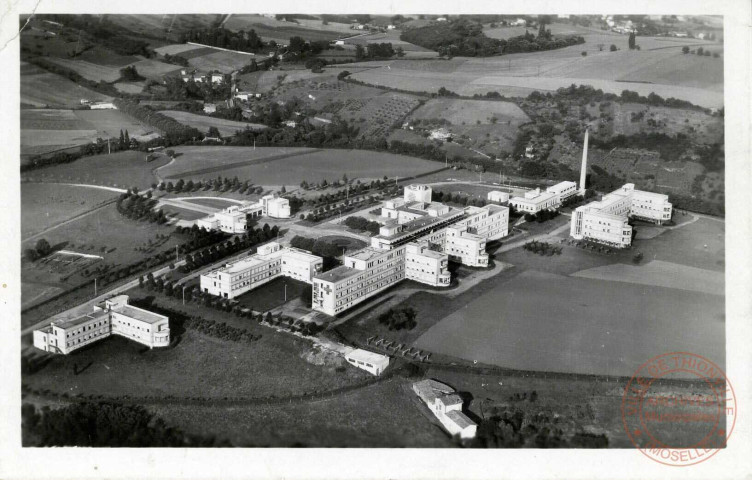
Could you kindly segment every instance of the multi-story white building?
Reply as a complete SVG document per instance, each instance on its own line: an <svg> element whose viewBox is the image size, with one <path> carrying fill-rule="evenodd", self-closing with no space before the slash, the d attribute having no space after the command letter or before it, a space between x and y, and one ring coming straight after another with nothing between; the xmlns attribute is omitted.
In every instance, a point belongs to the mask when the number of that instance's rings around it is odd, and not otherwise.
<svg viewBox="0 0 752 480"><path fill-rule="evenodd" d="M264 215L274 218L290 218L291 214L289 200L281 197L276 197L273 195L267 195L262 197L260 202L262 206Z"/></svg>
<svg viewBox="0 0 752 480"><path fill-rule="evenodd" d="M547 191L541 192L540 188L538 188L525 192L524 197L513 197L509 200L509 204L514 207L517 211L526 213L535 214L543 210L550 209L557 209L560 205L560 200L558 195Z"/></svg>
<svg viewBox="0 0 752 480"><path fill-rule="evenodd" d="M345 257L343 265L317 276L313 281L313 309L335 316L406 278L434 286L449 286L451 279L448 269L448 258L472 266L488 266L489 258L485 250L487 241L499 239L508 234L509 209L503 206L467 207L461 210L438 203L413 202L407 203L402 199L385 202L381 215L391 220L380 229L379 235L372 237L371 246Z"/></svg>
<svg viewBox="0 0 752 480"><path fill-rule="evenodd" d="M635 190L633 184L626 184L619 189L606 195L599 201L591 202L576 209L573 213L570 226L570 234L573 238L590 240L619 248L624 248L631 245L632 229L628 222L629 218L635 218L661 224L670 220L672 216L672 206L668 201L667 195Z"/></svg>
<svg viewBox="0 0 752 480"><path fill-rule="evenodd" d="M220 230L224 232L234 234L243 233L248 229L247 221L247 217L256 218L263 216L267 216L273 218L290 218L291 214L290 209L289 200L271 195L263 196L257 203L245 202L239 205L234 205L197 220L197 225L208 230Z"/></svg>
<svg viewBox="0 0 752 480"><path fill-rule="evenodd" d="M128 304L129 296L121 295L109 299L93 307L93 312L73 319L54 321L48 326L33 332L33 344L36 348L53 353L67 354L111 335L119 335L152 348L169 346L170 339L169 318Z"/></svg>
<svg viewBox="0 0 752 480"><path fill-rule="evenodd" d="M470 439L475 437L477 432L477 425L462 412L463 401L461 397L456 393L454 389L440 382L430 379L426 379L413 384L413 390L420 399L424 402L431 412L451 435L458 435L463 439Z"/></svg>
<svg viewBox="0 0 752 480"><path fill-rule="evenodd" d="M421 184L411 184L404 188L403 198L405 202L417 202L430 203L432 200L432 189L430 186Z"/></svg>
<svg viewBox="0 0 752 480"><path fill-rule="evenodd" d="M312 305L314 309L334 316L390 287L405 278L405 248L399 248L392 250L381 250L370 247L366 248L345 256L343 265L316 276L313 281Z"/></svg>
<svg viewBox="0 0 752 480"><path fill-rule="evenodd" d="M284 276L308 283L312 283L314 276L322 271L323 259L306 251L291 247L283 247L274 241L258 247L256 253L242 260L219 267L200 277L200 287L204 292L225 298L233 298L243 294L280 276Z"/></svg>
<svg viewBox="0 0 752 480"><path fill-rule="evenodd" d="M546 189L546 192L554 194L558 196L560 203L568 198L573 196L578 193L578 188L576 182L568 181L563 181Z"/></svg>
<svg viewBox="0 0 752 480"><path fill-rule="evenodd" d="M433 286L448 286L451 281L451 275L448 269L448 255L439 251L433 249L431 244L426 240L420 241L407 244L405 248L405 274L407 279L411 279L426 284Z"/></svg>

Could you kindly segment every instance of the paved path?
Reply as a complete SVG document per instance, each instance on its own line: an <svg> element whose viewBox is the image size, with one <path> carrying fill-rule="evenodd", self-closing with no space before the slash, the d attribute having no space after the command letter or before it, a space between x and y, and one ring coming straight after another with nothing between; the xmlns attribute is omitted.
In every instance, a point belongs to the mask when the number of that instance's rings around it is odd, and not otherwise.
<svg viewBox="0 0 752 480"><path fill-rule="evenodd" d="M126 193L127 189L97 185L89 184L65 183L41 182L42 183L48 183L52 184L72 186L88 188L98 189L110 191L120 193Z"/></svg>
<svg viewBox="0 0 752 480"><path fill-rule="evenodd" d="M22 336L26 335L37 329L47 325L53 320L74 318L83 315L92 311L94 305L103 301L108 298L122 293L134 287L138 286L138 277L130 281L114 288L101 295L82 304L55 315L26 328L21 331ZM151 272L155 278L171 271L170 266L165 266ZM175 263L175 268L177 268L185 263L185 260L181 260ZM148 271L142 275L144 276L148 275Z"/></svg>

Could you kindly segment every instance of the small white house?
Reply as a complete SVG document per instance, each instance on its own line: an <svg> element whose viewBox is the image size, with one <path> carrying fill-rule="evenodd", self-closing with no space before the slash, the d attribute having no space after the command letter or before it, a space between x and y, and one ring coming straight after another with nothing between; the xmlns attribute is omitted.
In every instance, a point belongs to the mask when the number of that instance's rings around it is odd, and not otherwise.
<svg viewBox="0 0 752 480"><path fill-rule="evenodd" d="M429 139L444 141L451 137L451 133L447 130L443 128L437 128L439 129L431 130Z"/></svg>
<svg viewBox="0 0 752 480"><path fill-rule="evenodd" d="M508 202L509 200L509 193L494 190L487 193L487 198L489 201L501 203Z"/></svg>
<svg viewBox="0 0 752 480"><path fill-rule="evenodd" d="M354 349L345 355L345 359L354 366L362 369L376 376L380 375L389 366L389 357L387 356L360 349Z"/></svg>
<svg viewBox="0 0 752 480"><path fill-rule="evenodd" d="M205 103L203 107L203 111L206 113L215 113L217 109L217 108L216 104L210 103Z"/></svg>
<svg viewBox="0 0 752 480"><path fill-rule="evenodd" d="M335 46L344 46L345 44L344 40L338 40L334 42Z"/></svg>
<svg viewBox="0 0 752 480"><path fill-rule="evenodd" d="M387 28L387 30L394 30L396 28L395 25L388 25Z"/></svg>
<svg viewBox="0 0 752 480"><path fill-rule="evenodd" d="M117 109L117 107L111 102L97 102L90 105L91 110L92 109Z"/></svg>
<svg viewBox="0 0 752 480"><path fill-rule="evenodd" d="M445 17L439 17L435 20L438 22L446 22L447 20L447 18Z"/></svg>
<svg viewBox="0 0 752 480"><path fill-rule="evenodd" d="M298 125L297 124L294 120L287 120L282 123L287 127L294 128Z"/></svg>
<svg viewBox="0 0 752 480"><path fill-rule="evenodd" d="M413 390L416 394L425 404L431 412L451 435L458 435L463 439L471 439L475 437L477 432L477 425L462 412L463 400L455 391L455 390L447 385L432 379L426 379L413 384Z"/></svg>
<svg viewBox="0 0 752 480"><path fill-rule="evenodd" d="M222 83L224 80L224 75L219 73L212 73L211 76L211 83L216 84Z"/></svg>

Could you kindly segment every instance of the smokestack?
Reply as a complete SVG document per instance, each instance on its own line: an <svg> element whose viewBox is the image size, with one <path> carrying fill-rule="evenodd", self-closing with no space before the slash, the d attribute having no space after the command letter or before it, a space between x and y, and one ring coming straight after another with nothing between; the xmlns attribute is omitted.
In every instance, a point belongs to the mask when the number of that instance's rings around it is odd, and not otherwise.
<svg viewBox="0 0 752 480"><path fill-rule="evenodd" d="M584 139L584 144L582 157L579 194L584 196L586 188L586 182L587 162L588 140L588 135L590 129L586 128Z"/></svg>

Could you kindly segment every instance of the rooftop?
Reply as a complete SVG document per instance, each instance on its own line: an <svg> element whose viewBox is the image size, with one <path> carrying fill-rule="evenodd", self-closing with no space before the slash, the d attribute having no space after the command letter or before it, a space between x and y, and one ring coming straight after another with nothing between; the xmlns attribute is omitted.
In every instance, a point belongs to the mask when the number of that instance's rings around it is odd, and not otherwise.
<svg viewBox="0 0 752 480"><path fill-rule="evenodd" d="M369 363L373 364L377 364L389 361L389 357L381 354L376 353L361 349L355 349L347 354L346 357L351 358L355 360Z"/></svg>
<svg viewBox="0 0 752 480"><path fill-rule="evenodd" d="M432 216L427 216L415 219L402 224L402 230L392 235L379 235L373 238L377 238L385 240L391 240L403 237L430 226L434 224L438 224L451 219L460 217L465 214L463 211L450 207L449 212L443 215L434 217Z"/></svg>
<svg viewBox="0 0 752 480"><path fill-rule="evenodd" d="M450 406L464 403L461 398L458 394L453 393L438 397L439 402L446 406Z"/></svg>
<svg viewBox="0 0 752 480"><path fill-rule="evenodd" d="M126 305L115 311L121 314L136 320L152 324L167 318L165 316L159 315L130 305Z"/></svg>
<svg viewBox="0 0 752 480"><path fill-rule="evenodd" d="M454 389L440 382L430 379L426 379L413 384L413 389L420 395L425 398L431 403L441 396L448 394L454 393Z"/></svg>
<svg viewBox="0 0 752 480"><path fill-rule="evenodd" d="M325 281L335 283L355 275L363 271L351 268L344 266L339 266L326 272L319 274L315 278Z"/></svg>
<svg viewBox="0 0 752 480"><path fill-rule="evenodd" d="M85 323L105 317L109 314L105 311L99 311L91 313L71 319L57 321L53 321L52 325L63 329L67 329L72 328Z"/></svg>
<svg viewBox="0 0 752 480"><path fill-rule="evenodd" d="M469 419L465 414L460 411L453 410L446 413L446 417L462 429L472 426L476 426L476 423Z"/></svg>
<svg viewBox="0 0 752 480"><path fill-rule="evenodd" d="M387 252L375 249L371 247L366 247L351 254L347 254L345 258L351 258L359 260L366 261L382 256Z"/></svg>

